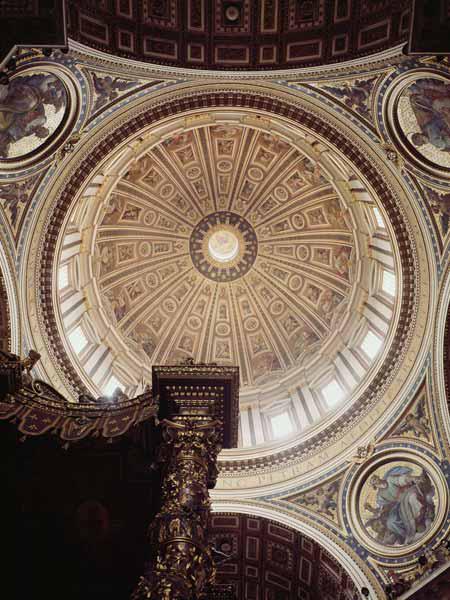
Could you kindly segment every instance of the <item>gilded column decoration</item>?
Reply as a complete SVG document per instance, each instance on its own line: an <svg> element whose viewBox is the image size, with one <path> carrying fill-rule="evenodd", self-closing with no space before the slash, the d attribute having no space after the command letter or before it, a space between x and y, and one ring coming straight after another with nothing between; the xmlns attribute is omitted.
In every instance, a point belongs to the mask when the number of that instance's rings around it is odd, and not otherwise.
<svg viewBox="0 0 450 600"><path fill-rule="evenodd" d="M160 468L161 496L159 509L150 527L151 555L148 572L141 579L133 595L133 600L151 599L156 600L195 600L208 597L208 588L214 583L215 569L212 551L207 541L207 527L210 514L210 502L208 490L215 486L218 473L217 456L222 447L235 446L237 431L237 392L238 368L188 364L180 367L153 367L153 392L158 395L160 403L160 426L161 442L158 448L155 467Z"/></svg>
<svg viewBox="0 0 450 600"><path fill-rule="evenodd" d="M148 578L142 580L134 598L174 599L202 598L202 591L206 585L212 582L214 575L214 564L211 550L207 543L207 524L210 511L210 503L208 489L215 485L217 475L216 458L221 447L217 428L222 424L216 420L202 425L189 420L182 424L166 420L161 424L163 443L160 448L159 461L162 466L162 506L151 526L151 541L157 553Z"/></svg>

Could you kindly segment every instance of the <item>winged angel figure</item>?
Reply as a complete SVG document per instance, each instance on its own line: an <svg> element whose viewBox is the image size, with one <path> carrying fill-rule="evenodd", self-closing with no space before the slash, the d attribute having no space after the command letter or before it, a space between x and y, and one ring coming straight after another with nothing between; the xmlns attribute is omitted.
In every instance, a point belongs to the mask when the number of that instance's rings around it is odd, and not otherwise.
<svg viewBox="0 0 450 600"><path fill-rule="evenodd" d="M94 108L94 112L98 111L101 108L108 103L113 101L118 97L120 92L130 89L136 85L134 81L129 81L121 79L117 77L114 78L110 76L98 77L94 71L93 75L94 87L95 91L98 96Z"/></svg>
<svg viewBox="0 0 450 600"><path fill-rule="evenodd" d="M337 497L339 486L339 482L335 481L330 484L321 486L302 496L298 499L300 503L326 516L333 518L335 517L337 506Z"/></svg>
<svg viewBox="0 0 450 600"><path fill-rule="evenodd" d="M398 434L412 434L418 438L423 437L428 440L430 436L430 430L425 408L425 401L423 399L417 403L413 411L407 414L397 431Z"/></svg>

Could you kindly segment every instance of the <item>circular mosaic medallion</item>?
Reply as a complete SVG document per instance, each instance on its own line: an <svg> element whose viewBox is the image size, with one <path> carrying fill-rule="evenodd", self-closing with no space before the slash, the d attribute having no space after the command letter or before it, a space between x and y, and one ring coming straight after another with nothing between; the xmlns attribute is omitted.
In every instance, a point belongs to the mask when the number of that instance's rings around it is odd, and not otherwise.
<svg viewBox="0 0 450 600"><path fill-rule="evenodd" d="M235 280L243 276L250 270L257 256L257 239L254 229L247 220L235 213L224 211L219 211L206 216L195 227L190 238L190 253L193 263L200 273L212 280L220 282L227 282Z"/></svg>
<svg viewBox="0 0 450 600"><path fill-rule="evenodd" d="M432 70L424 69L400 77L389 89L386 96L385 109L385 118L387 126L397 147L403 155L419 169L427 171L438 176L450 177L450 121L448 117L450 104L450 78L442 73ZM439 204L439 196L435 204Z"/></svg>
<svg viewBox="0 0 450 600"><path fill-rule="evenodd" d="M441 474L434 463L427 456L415 451L393 450L389 448L363 464L350 491L349 504L356 509L349 512L351 522L356 534L364 545L375 552L392 556L405 554L416 551L423 543L427 543L436 532L447 510L446 486Z"/></svg>
<svg viewBox="0 0 450 600"><path fill-rule="evenodd" d="M25 69L13 75L8 86L0 86L0 162L1 168L16 171L43 159L49 158L54 150L66 139L73 127L79 112L78 89L70 74L63 69L47 65L42 69L33 67Z"/></svg>

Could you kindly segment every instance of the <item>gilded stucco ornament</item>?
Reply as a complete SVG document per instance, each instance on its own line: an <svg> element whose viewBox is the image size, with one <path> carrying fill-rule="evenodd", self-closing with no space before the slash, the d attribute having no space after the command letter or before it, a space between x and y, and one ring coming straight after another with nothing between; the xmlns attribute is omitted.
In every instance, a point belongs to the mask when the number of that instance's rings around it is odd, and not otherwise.
<svg viewBox="0 0 450 600"><path fill-rule="evenodd" d="M373 442L369 442L366 446L358 446L355 454L352 458L352 462L358 464L362 464L368 460L372 455L375 449L375 445Z"/></svg>
<svg viewBox="0 0 450 600"><path fill-rule="evenodd" d="M382 144L383 151L385 151L387 160L389 161L399 168L403 167L405 163L404 159L400 156L395 146L391 144Z"/></svg>
<svg viewBox="0 0 450 600"><path fill-rule="evenodd" d="M401 596L410 589L412 594L415 587L419 594L419 599L431 597L436 598L441 598L440 593L446 591L447 583L445 580L440 584L440 575L448 571L448 567L450 563L450 540L444 538L438 545L431 549L427 549L419 556L418 560L411 562L400 568L396 569L390 568L385 565L379 564L379 568L385 573L389 582L385 587L388 600L392 600ZM423 581L427 579L433 579L431 585L422 587Z"/></svg>
<svg viewBox="0 0 450 600"><path fill-rule="evenodd" d="M79 142L82 136L81 131L70 136L67 140L55 155L55 159L56 163L58 163L66 158L70 154L73 152L76 146Z"/></svg>

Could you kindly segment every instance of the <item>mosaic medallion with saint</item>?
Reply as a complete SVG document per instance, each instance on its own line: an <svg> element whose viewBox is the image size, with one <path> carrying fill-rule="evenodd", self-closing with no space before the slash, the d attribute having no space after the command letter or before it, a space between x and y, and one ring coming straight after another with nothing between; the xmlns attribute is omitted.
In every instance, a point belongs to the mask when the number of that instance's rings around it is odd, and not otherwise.
<svg viewBox="0 0 450 600"><path fill-rule="evenodd" d="M412 157L423 162L431 168L446 170L450 169L450 80L435 76L429 76L418 78L401 89L395 102L394 121L394 127L401 143Z"/></svg>
<svg viewBox="0 0 450 600"><path fill-rule="evenodd" d="M414 543L425 537L433 525L435 520L437 501L437 495L434 483L427 470L423 467L408 461L396 461L385 464L377 469L368 477L361 490L359 505L360 514L364 527L372 539L384 546L406 546Z"/></svg>
<svg viewBox="0 0 450 600"><path fill-rule="evenodd" d="M27 74L21 74L12 78L8 86L0 86L0 160L12 159L28 155L50 140L61 126L66 115L68 99L67 91L61 79L52 73L38 71Z"/></svg>

